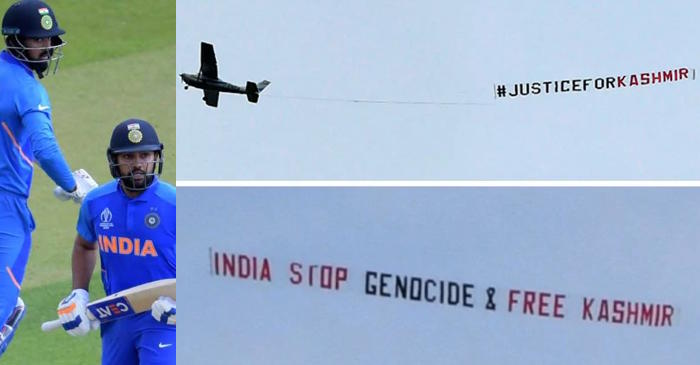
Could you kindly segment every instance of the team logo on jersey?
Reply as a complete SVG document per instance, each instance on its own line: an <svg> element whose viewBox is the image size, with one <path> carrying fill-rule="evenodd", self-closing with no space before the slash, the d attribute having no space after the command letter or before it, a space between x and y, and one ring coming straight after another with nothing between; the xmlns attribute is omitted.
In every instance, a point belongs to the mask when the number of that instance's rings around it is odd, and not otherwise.
<svg viewBox="0 0 700 365"><path fill-rule="evenodd" d="M145 225L149 228L153 229L157 227L158 226L160 222L160 218L158 214L154 212L150 213L145 216Z"/></svg>
<svg viewBox="0 0 700 365"><path fill-rule="evenodd" d="M50 15L43 15L41 19L41 26L46 30L50 30L53 26L53 21Z"/></svg>
<svg viewBox="0 0 700 365"><path fill-rule="evenodd" d="M106 230L115 225L112 223L112 214L110 210L107 207L101 212L100 217L101 222L99 225L102 229Z"/></svg>

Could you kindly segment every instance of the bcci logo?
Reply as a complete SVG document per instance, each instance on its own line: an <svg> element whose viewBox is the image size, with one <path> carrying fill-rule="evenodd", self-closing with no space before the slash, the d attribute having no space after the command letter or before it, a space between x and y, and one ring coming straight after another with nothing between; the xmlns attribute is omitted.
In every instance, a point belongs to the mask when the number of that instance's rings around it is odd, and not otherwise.
<svg viewBox="0 0 700 365"><path fill-rule="evenodd" d="M108 207L106 208L101 212L100 217L101 222L99 225L102 229L106 230L115 225L112 223L112 214Z"/></svg>
<svg viewBox="0 0 700 365"><path fill-rule="evenodd" d="M150 213L145 216L145 225L149 228L153 229L157 227L158 226L160 222L160 218L158 214L154 212Z"/></svg>
<svg viewBox="0 0 700 365"><path fill-rule="evenodd" d="M142 131L141 133L140 129L140 124L138 123L132 123L128 125L127 124L128 134L127 136L129 141L135 144L140 143L143 137Z"/></svg>
<svg viewBox="0 0 700 365"><path fill-rule="evenodd" d="M41 25L45 30L49 30L52 29L53 25L53 21L50 15L43 15L41 19Z"/></svg>

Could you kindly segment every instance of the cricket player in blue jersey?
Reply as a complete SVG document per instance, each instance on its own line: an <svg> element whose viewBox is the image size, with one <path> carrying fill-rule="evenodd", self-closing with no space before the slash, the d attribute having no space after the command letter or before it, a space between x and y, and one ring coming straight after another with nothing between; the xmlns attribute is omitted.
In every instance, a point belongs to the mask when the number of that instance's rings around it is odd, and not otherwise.
<svg viewBox="0 0 700 365"><path fill-rule="evenodd" d="M19 1L10 6L2 18L2 31L5 47L0 54L0 326L0 356L3 354L13 337L17 327L24 314L24 304L19 294L31 246L31 233L36 226L27 204L34 170L35 161L59 187L56 191L57 196L64 199L70 198L79 203L87 192L72 174L64 158L54 135L51 119L51 105L46 91L34 76L44 77L53 61L56 66L62 55L63 42L59 36L65 33L59 26L52 9L43 1Z"/></svg>
<svg viewBox="0 0 700 365"><path fill-rule="evenodd" d="M117 125L113 132L107 154L110 170L114 180L91 191L81 204L72 256L73 291L59 303L57 312L65 330L74 337L84 335L97 326L86 317L86 306L90 299L87 291L99 251L102 282L107 295L152 281L176 277L176 191L173 186L159 179L163 164L163 147L152 125L143 120L129 119ZM161 297L152 304L151 311L101 324L102 346L102 364L175 364L176 316L176 302L170 297Z"/></svg>

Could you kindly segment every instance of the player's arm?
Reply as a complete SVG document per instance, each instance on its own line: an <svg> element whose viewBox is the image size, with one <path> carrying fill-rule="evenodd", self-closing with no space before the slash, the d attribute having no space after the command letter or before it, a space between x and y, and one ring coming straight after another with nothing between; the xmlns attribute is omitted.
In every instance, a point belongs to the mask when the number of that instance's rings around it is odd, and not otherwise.
<svg viewBox="0 0 700 365"><path fill-rule="evenodd" d="M67 333L74 336L81 336L87 334L90 330L95 329L99 326L99 322L94 321L90 321L87 315L87 305L90 299L88 291L90 279L96 263L96 250L95 245L78 234L75 239L72 257L73 289L69 295L60 302L57 309L57 313L62 326Z"/></svg>
<svg viewBox="0 0 700 365"><path fill-rule="evenodd" d="M95 267L97 250L95 242L97 238L94 229L89 201L84 201L81 206L76 227L77 233L74 244L72 259L73 289L70 294L59 303L57 310L60 323L66 332L74 336L81 336L87 334L91 329L99 328L99 321L90 321L87 315L87 305L90 300L88 290L91 275Z"/></svg>
<svg viewBox="0 0 700 365"><path fill-rule="evenodd" d="M91 277L96 265L97 254L96 245L83 238L80 234L77 234L74 243L72 258L73 289L81 289L88 290Z"/></svg>
<svg viewBox="0 0 700 365"><path fill-rule="evenodd" d="M55 183L67 192L74 192L77 188L77 184L63 155L54 134L52 126L48 115L42 112L28 112L22 117L22 121L29 136L31 142L33 154L41 167Z"/></svg>
<svg viewBox="0 0 700 365"><path fill-rule="evenodd" d="M34 156L42 168L47 174L57 185L54 194L59 199L64 200L73 199L76 203L80 203L90 190L96 187L97 183L92 178L86 171L81 169L71 173L68 165L61 151L53 131L48 115L42 112L27 112L23 117L23 123L29 135Z"/></svg>

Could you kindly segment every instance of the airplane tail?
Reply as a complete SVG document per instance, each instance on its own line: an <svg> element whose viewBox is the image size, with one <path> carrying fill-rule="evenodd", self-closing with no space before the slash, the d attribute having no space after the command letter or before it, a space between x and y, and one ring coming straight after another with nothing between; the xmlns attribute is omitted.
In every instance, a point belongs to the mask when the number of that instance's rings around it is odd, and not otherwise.
<svg viewBox="0 0 700 365"><path fill-rule="evenodd" d="M259 93L263 91L270 83L268 80L264 80L256 84L255 82L248 81L246 85L246 93L248 101L252 103L257 103L259 98Z"/></svg>

